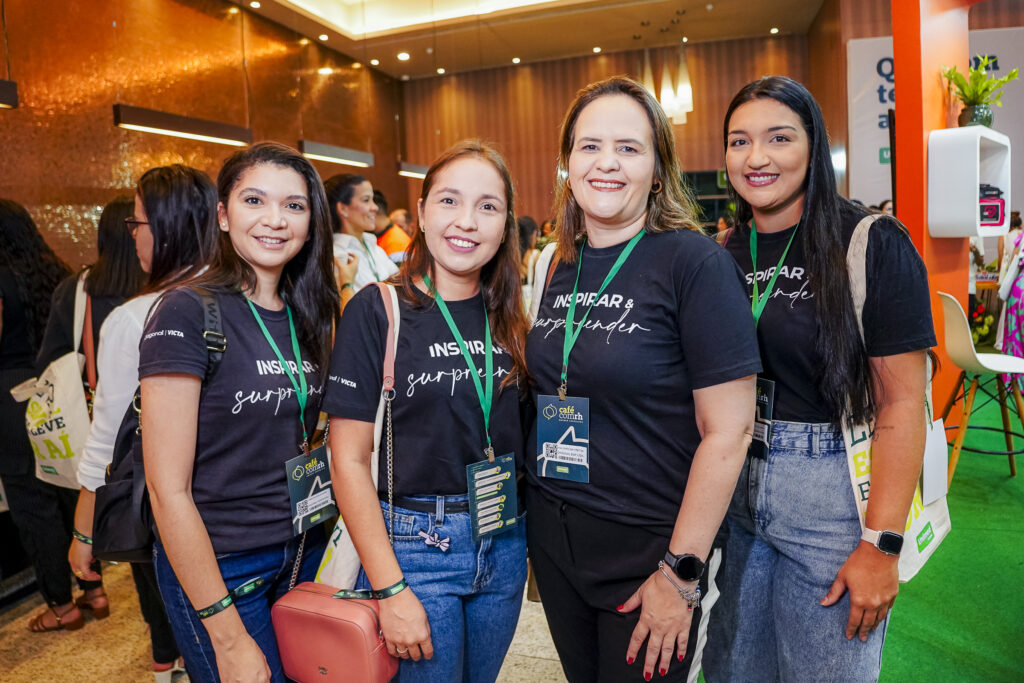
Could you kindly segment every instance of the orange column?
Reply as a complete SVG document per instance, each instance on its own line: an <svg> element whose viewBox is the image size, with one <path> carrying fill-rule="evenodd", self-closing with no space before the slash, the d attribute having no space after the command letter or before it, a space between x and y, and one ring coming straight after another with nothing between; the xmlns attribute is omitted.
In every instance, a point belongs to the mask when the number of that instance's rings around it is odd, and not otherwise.
<svg viewBox="0 0 1024 683"><path fill-rule="evenodd" d="M945 291L957 297L966 310L967 296L969 247L968 238L932 238L928 232L928 136L932 130L955 126L955 111L940 73L943 66L955 64L964 72L968 55L968 7L980 0L892 0L894 59L897 90L896 113L896 173L897 216L906 226L927 267L932 295L932 313L939 343L938 350L942 366L933 386L933 405L942 405L955 384L959 372L947 357L944 341L942 308L935 291ZM951 414L949 421L954 423L959 418Z"/></svg>

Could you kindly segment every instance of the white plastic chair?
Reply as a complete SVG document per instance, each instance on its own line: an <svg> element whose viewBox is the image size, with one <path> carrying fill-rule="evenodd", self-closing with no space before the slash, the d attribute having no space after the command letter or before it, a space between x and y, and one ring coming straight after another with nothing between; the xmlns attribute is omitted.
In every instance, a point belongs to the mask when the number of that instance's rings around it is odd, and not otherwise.
<svg viewBox="0 0 1024 683"><path fill-rule="evenodd" d="M998 375L1005 374L1013 376L1010 384L1018 415L1024 426L1024 403L1016 376L1024 375L1024 359L1001 353L976 353L968 321L960 302L949 293L937 292L943 305L946 350L952 362L962 370L943 411L941 418L945 420L958 399L965 394L962 418L956 434L949 460L947 475L948 485L951 485L961 450L994 454L1006 454L1009 458L1010 476L1016 476L1015 452L1023 452L1014 449L1012 438L1014 434L1023 438L1022 434L1013 432L1010 425L1010 410L1007 404L1005 387ZM986 386L995 381L1001 410L1004 436L1007 449L1004 453L963 447L978 387L984 392L994 398ZM962 394L964 383L968 378L970 382L969 390ZM994 376L978 384L982 375Z"/></svg>

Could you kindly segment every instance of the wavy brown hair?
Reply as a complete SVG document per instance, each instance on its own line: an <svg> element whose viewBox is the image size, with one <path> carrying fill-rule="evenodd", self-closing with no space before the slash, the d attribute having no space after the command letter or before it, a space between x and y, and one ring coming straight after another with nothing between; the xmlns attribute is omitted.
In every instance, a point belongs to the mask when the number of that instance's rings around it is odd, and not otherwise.
<svg viewBox="0 0 1024 683"><path fill-rule="evenodd" d="M458 142L439 156L430 167L423 182L420 200L425 202L439 172L452 162L465 158L475 158L491 164L502 178L506 199L506 214L502 241L497 252L481 270L481 289L495 339L512 358L514 371L503 381L502 387L527 376L525 357L525 341L528 325L522 301L518 228L514 208L514 186L503 156L492 147L478 140L470 139ZM419 230L415 234L399 273L395 278L400 286L403 297L415 305L419 300L416 293L415 281L428 274L434 276L434 259L427 246L423 230ZM418 222L423 226L423 219L421 215ZM519 384L525 388L525 381Z"/></svg>
<svg viewBox="0 0 1024 683"><path fill-rule="evenodd" d="M607 96L626 96L639 104L646 114L652 131L652 139L656 151L654 175L654 183L661 182L662 189L658 193L651 192L648 197L644 229L648 234L683 229L699 230L694 199L686 183L677 157L672 125L657 100L640 84L626 76L615 76L589 85L580 90L570 105L562 122L556 175L554 215L558 239L557 258L567 262L575 262L578 251L578 246L585 234L584 212L575 199L568 181L569 158L574 145L575 127L581 113L590 104L599 98Z"/></svg>

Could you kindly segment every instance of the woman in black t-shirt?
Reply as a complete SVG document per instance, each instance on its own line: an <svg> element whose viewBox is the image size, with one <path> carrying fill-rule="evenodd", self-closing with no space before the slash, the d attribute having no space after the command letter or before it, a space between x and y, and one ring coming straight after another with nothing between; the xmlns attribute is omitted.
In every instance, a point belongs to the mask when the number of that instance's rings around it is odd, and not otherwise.
<svg viewBox="0 0 1024 683"><path fill-rule="evenodd" d="M518 387L525 374L524 345L526 322L521 300L518 239L511 178L500 154L482 143L467 140L450 148L428 169L418 206L419 227L397 280L400 316L392 407L393 433L393 469L385 446L381 446L379 483L375 489L370 472L375 416L381 395L387 319L379 288L367 287L350 302L340 322L323 410L331 415L332 476L340 509L363 563L357 587L379 591L381 628L390 653L400 658L399 681L493 681L497 676L517 623L526 575L525 532L514 485L522 458Z"/></svg>
<svg viewBox="0 0 1024 683"><path fill-rule="evenodd" d="M218 175L220 237L207 270L162 296L146 327L140 346L141 420L146 476L158 533L153 555L160 589L191 680L284 681L284 677L270 619L270 604L288 589L293 567L302 555L299 580L312 579L325 541L318 525L301 537L294 533L288 476L295 467L315 467L318 460L305 454L316 423L338 301L332 270L330 227L324 190L312 165L295 150L276 143L261 143L230 156ZM200 299L204 291L216 296L223 344L209 334L211 310Z"/></svg>
<svg viewBox="0 0 1024 683"><path fill-rule="evenodd" d="M861 321L857 321L846 260L856 225L869 214L837 194L826 129L818 104L800 83L774 75L746 85L734 98L724 120L726 163L738 220L725 242L748 282L764 368L758 385L774 389L758 407L771 422L765 446L748 456L728 517L730 531L723 573L722 596L711 625L705 675L709 682L745 680L877 681L888 611L898 591L898 552L923 458L926 349L935 344L926 270L908 235L894 219L882 216L871 225L866 250L866 300ZM841 430L875 421L869 502L863 535Z"/></svg>
<svg viewBox="0 0 1024 683"><path fill-rule="evenodd" d="M549 626L569 681L625 681L660 674L671 680L690 680L696 676L721 553L715 541L749 442L754 403L754 375L760 368L753 329L736 264L697 228L693 205L676 158L671 124L655 99L636 82L619 77L586 86L570 106L562 126L556 192L558 256L529 339L527 355L539 414L527 446L534 455L527 466L530 555Z"/></svg>

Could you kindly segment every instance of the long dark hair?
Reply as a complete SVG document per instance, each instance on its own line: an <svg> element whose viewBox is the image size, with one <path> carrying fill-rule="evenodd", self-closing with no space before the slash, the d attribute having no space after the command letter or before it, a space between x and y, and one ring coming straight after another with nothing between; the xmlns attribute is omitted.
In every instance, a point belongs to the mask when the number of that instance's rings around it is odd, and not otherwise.
<svg viewBox="0 0 1024 683"><path fill-rule="evenodd" d="M866 423L875 416L874 379L865 345L861 337L852 301L841 218L842 212L853 212L859 216L867 215L866 210L841 197L837 192L826 127L819 105L803 85L787 77L769 76L745 85L735 96L725 113L723 137L727 149L729 125L732 114L741 105L756 99L767 98L783 104L799 116L809 140L809 163L805 183L804 207L800 225L809 289L813 294L817 327L815 350L823 361L816 379L818 391L823 397L834 422L839 423L845 413L853 425ZM729 192L736 206L736 219L748 225L753 216L752 208L729 182Z"/></svg>
<svg viewBox="0 0 1024 683"><path fill-rule="evenodd" d="M572 193L568 180L569 159L574 145L575 126L582 111L595 100L605 96L626 96L638 103L645 112L652 131L652 141L655 151L654 184L661 183L661 189L648 195L644 230L650 234L680 229L699 229L693 197L685 182L677 156L672 124L655 98L640 84L626 76L615 76L589 85L580 90L566 112L561 127L555 189L555 204L554 209L558 242L557 255L561 261L575 262L578 242L585 233L584 213Z"/></svg>
<svg viewBox="0 0 1024 683"><path fill-rule="evenodd" d="M347 205L351 203L357 186L367 181L366 177L355 174L337 174L329 178L323 183L327 201L331 227L333 233L343 233L342 219L335 206L340 202Z"/></svg>
<svg viewBox="0 0 1024 683"><path fill-rule="evenodd" d="M26 209L12 200L0 199L0 256L0 266L5 266L14 273L19 295L27 317L30 348L37 349L42 339L50 308L52 294L59 282L70 274L70 268L55 253L45 241Z"/></svg>
<svg viewBox="0 0 1024 683"><path fill-rule="evenodd" d="M149 277L144 292L156 292L178 285L192 276L212 258L217 239L216 220L217 195L215 187L207 174L194 168L179 164L151 168L141 176L137 185L137 192L141 199L153 238L153 249Z"/></svg>
<svg viewBox="0 0 1024 683"><path fill-rule="evenodd" d="M310 205L309 237L300 250L284 267L279 285L279 294L287 306L293 310L299 339L307 352L313 354L321 377L326 376L330 358L333 327L340 305L338 290L333 275L332 239L326 196L318 174L309 161L293 148L275 142L263 142L237 152L226 160L218 175L217 190L221 204L227 206L232 192L244 173L256 166L267 164L296 171L306 182ZM187 284L229 291L240 288L254 290L256 286L256 276L251 266L236 254L227 231L218 231L218 239L210 267Z"/></svg>
<svg viewBox="0 0 1024 683"><path fill-rule="evenodd" d="M133 296L139 291L146 276L140 265L131 234L126 228L125 219L131 217L134 209L134 198L129 195L121 195L112 200L104 207L98 223L97 240L98 259L90 268L85 283L85 291L93 297L109 297L128 298Z"/></svg>
<svg viewBox="0 0 1024 683"><path fill-rule="evenodd" d="M481 289L495 339L509 354L513 362L513 372L503 380L502 387L528 377L525 359L525 341L528 325L522 302L518 229L514 209L514 190L511 176L502 156L492 147L478 140L459 141L439 156L430 167L424 179L420 197L421 202L425 202L439 172L449 164L463 158L475 158L491 164L502 178L506 199L506 211L503 239L497 252L481 270ZM428 274L433 276L435 261L427 246L423 230L415 233L397 278L403 297L414 304L419 301L416 294L415 280ZM418 216L418 221L423 227L423 216Z"/></svg>

